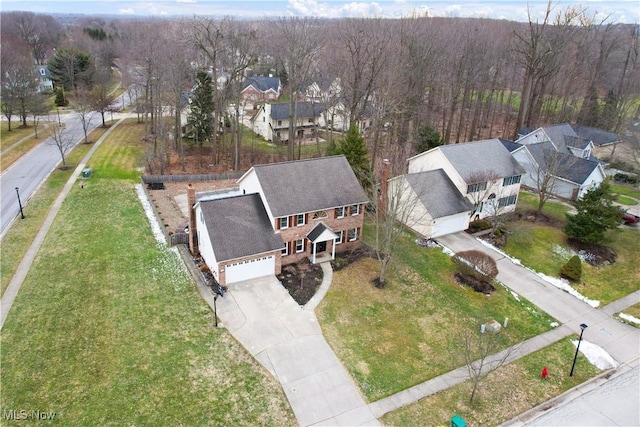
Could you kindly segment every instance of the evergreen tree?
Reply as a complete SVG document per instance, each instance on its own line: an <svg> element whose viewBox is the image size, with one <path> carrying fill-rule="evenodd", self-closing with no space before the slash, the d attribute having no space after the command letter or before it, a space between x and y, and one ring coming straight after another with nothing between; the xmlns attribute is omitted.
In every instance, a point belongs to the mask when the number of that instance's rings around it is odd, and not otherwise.
<svg viewBox="0 0 640 427"><path fill-rule="evenodd" d="M212 79L206 71L198 71L196 81L190 106L190 111L187 118L187 138L191 139L191 144L201 147L204 141L208 141L212 138L214 130L213 119L214 108Z"/></svg>
<svg viewBox="0 0 640 427"><path fill-rule="evenodd" d="M426 125L419 129L419 130L415 145L416 152L421 153L429 150L443 144L440 134L430 126Z"/></svg>
<svg viewBox="0 0 640 427"><path fill-rule="evenodd" d="M621 210L613 204L614 196L608 181L604 181L600 185L589 190L575 205L577 212L575 215L567 214L567 223L565 227L565 232L568 237L576 239L584 243L596 244L604 241L606 231L617 227L621 222Z"/></svg>
<svg viewBox="0 0 640 427"><path fill-rule="evenodd" d="M344 155L348 161L360 183L365 189L371 187L371 174L367 148L364 141L364 138L360 136L357 128L354 124L350 128L345 137L335 149L329 146L328 155Z"/></svg>

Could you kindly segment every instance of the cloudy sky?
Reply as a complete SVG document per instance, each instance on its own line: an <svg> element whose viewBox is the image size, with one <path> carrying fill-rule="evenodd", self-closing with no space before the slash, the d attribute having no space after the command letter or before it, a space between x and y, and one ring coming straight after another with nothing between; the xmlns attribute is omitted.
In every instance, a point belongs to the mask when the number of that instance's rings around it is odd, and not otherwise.
<svg viewBox="0 0 640 427"><path fill-rule="evenodd" d="M548 0L383 0L373 1L313 0L158 0L151 1L123 0L38 0L34 1L14 0L0 0L0 11L23 10L41 13L68 13L92 15L99 14L139 16L211 15L215 16L256 17L285 16L312 16L336 18L341 17L384 17L395 18L414 14L434 16L478 17L527 21L527 4L535 18L542 15ZM640 0L554 0L555 8L563 8L570 5L581 4L591 13L600 16L610 16L608 22L625 23L640 23Z"/></svg>

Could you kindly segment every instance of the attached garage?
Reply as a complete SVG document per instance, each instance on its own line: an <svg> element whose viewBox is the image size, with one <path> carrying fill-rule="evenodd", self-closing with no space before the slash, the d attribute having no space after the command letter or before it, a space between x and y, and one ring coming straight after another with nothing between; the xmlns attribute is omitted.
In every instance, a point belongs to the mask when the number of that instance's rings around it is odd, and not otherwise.
<svg viewBox="0 0 640 427"><path fill-rule="evenodd" d="M225 279L226 284L228 284L276 274L275 273L275 255L270 255L253 259L249 259L237 262L226 264L225 269L226 270Z"/></svg>

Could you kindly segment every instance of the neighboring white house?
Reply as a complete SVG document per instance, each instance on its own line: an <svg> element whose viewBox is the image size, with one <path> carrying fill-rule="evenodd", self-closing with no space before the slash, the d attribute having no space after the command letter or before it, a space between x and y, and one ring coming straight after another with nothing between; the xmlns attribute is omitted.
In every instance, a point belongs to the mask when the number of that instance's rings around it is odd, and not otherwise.
<svg viewBox="0 0 640 427"><path fill-rule="evenodd" d="M251 123L252 131L269 141L276 142L285 142L289 140L289 117L290 108L289 103L280 103L276 104L263 104L251 119ZM317 129L322 112L322 108L321 104L313 102L298 102L296 110L296 137L301 139L313 137Z"/></svg>
<svg viewBox="0 0 640 427"><path fill-rule="evenodd" d="M37 75L38 81L38 93L48 93L53 92L54 86L53 80L50 71L46 65L38 65L34 68Z"/></svg>
<svg viewBox="0 0 640 427"><path fill-rule="evenodd" d="M604 164L593 157L591 151L594 147L593 141L579 137L572 127L567 123L545 127L530 131L521 131L518 139L514 142L503 141L505 146L526 172L523 176L523 185L535 191L545 187L547 192L553 196L575 201L580 198L591 188L599 185L605 178Z"/></svg>
<svg viewBox="0 0 640 427"><path fill-rule="evenodd" d="M521 175L525 172L498 138L494 139L440 146L410 158L408 170L410 174L432 170L443 169L458 191L466 197L475 207L472 219L479 219L489 216L497 215L514 211L520 187Z"/></svg>

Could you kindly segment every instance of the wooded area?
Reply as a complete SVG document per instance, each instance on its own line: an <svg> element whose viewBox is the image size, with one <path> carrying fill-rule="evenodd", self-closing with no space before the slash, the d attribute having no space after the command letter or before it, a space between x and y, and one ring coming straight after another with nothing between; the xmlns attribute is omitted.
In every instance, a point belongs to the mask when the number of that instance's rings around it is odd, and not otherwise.
<svg viewBox="0 0 640 427"><path fill-rule="evenodd" d="M550 4L544 19L527 23L485 19L414 17L398 19L348 19L282 18L255 20L216 19L207 17L152 19L110 19L99 17L65 18L22 12L2 12L2 109L5 116L19 116L24 127L28 116L43 115L42 104L53 103L53 97L33 96L35 89L30 79L35 64L48 64L57 87L64 87L62 99L103 113L119 108L105 90L110 79L119 78L132 99L141 124L146 125L147 168L158 174L171 170L200 173L247 169L251 162L292 159L301 155L292 138L285 151L260 156L242 128L240 91L246 74L280 76L284 91L281 102L290 102L292 113L301 94L313 82L327 86L339 79L341 91L322 100L327 106L341 98L351 124L368 122L364 135L373 168L377 170L383 157L392 160L393 174L404 170L407 158L425 147L420 136L435 128L445 144L497 137L513 139L520 128L567 122L597 127L622 134L631 126L631 119L640 117L640 55L638 25L608 23L607 18L576 7L562 8ZM206 132L182 134L181 110L185 107L184 91L190 91L209 80L212 116ZM186 162L189 153L206 158L202 162ZM198 78L198 71L209 71L210 79Z"/></svg>

